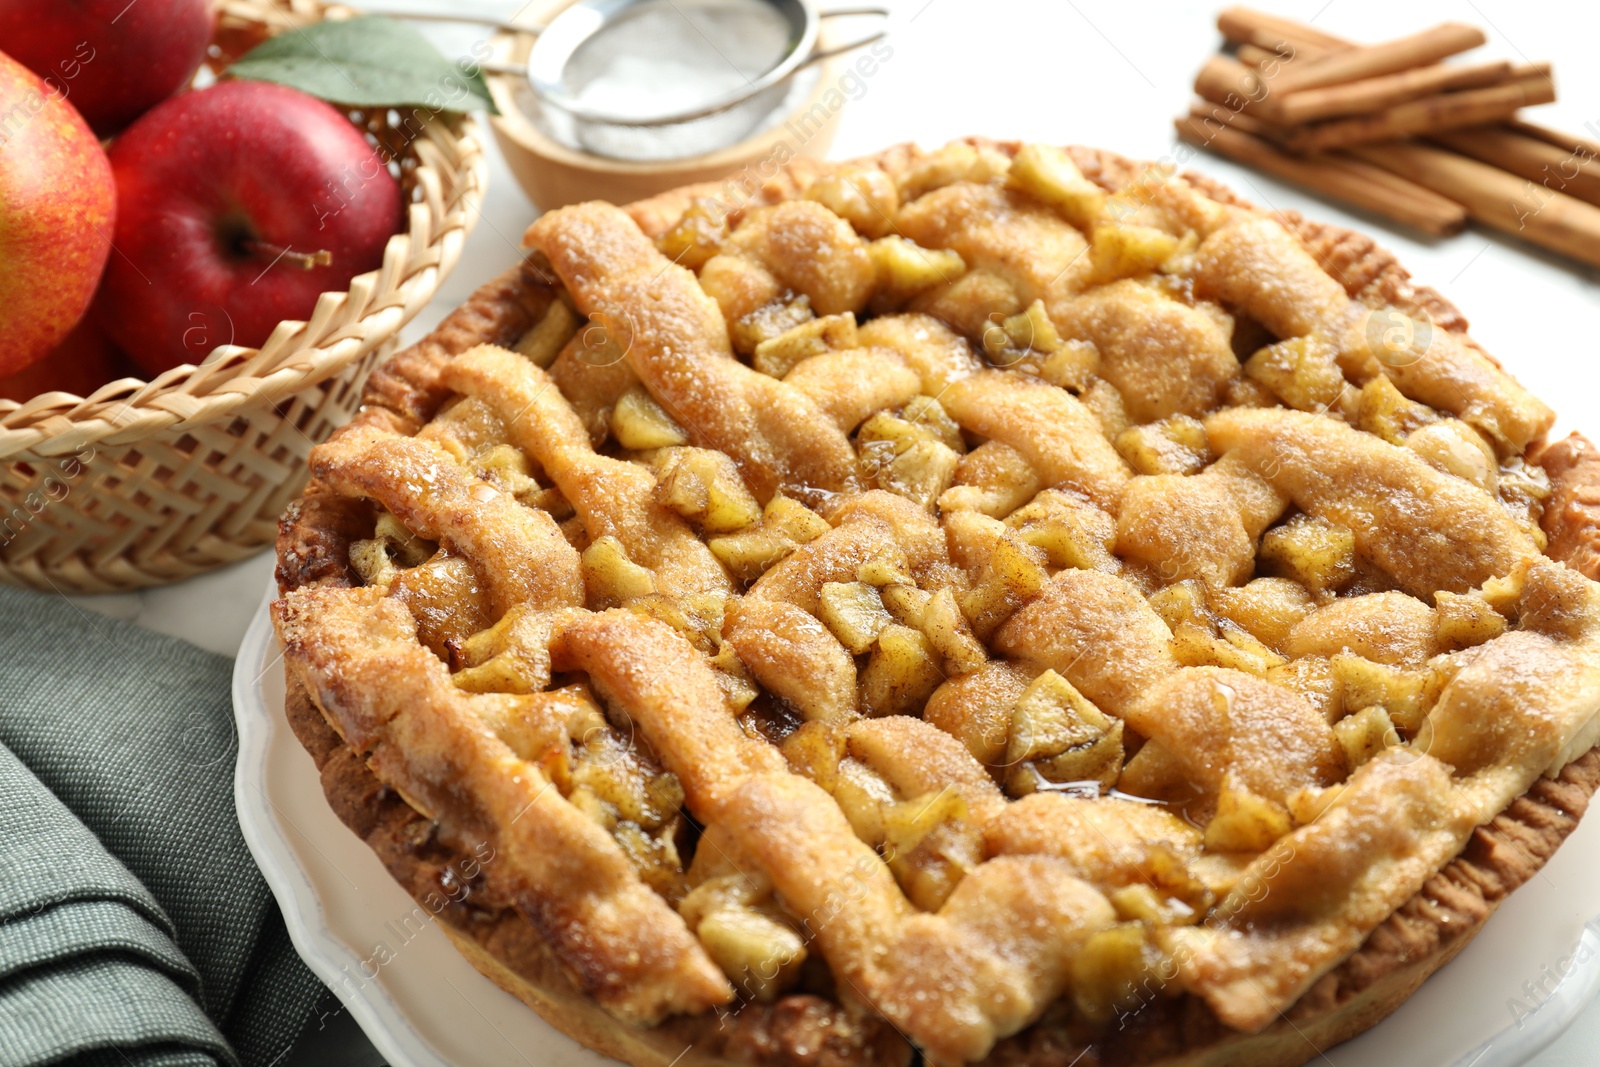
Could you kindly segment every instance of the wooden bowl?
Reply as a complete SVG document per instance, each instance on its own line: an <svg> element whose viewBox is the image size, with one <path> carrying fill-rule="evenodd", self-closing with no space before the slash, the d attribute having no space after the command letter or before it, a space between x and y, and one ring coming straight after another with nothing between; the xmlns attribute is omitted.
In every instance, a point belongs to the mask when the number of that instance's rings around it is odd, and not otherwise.
<svg viewBox="0 0 1600 1067"><path fill-rule="evenodd" d="M598 156L569 147L551 138L537 127L521 106L529 90L520 74L490 73L485 78L501 115L490 118L494 135L517 181L538 209L547 210L594 198L623 204L682 186L727 177L736 189L752 190L781 171L793 158L824 156L831 145L845 98L836 89L845 60L835 58L823 61L813 88L792 110L751 137L714 152L677 159L634 162ZM501 32L494 39L495 54L517 64L526 62L535 39L531 34ZM561 0L527 15L529 22L546 22L573 1ZM826 23L819 36L819 46L826 44Z"/></svg>

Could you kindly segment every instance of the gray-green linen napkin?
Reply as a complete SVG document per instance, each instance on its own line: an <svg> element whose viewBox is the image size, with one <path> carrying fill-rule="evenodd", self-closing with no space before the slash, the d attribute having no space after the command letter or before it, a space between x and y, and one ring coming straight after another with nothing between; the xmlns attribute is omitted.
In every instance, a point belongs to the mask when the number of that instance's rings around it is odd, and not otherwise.
<svg viewBox="0 0 1600 1067"><path fill-rule="evenodd" d="M86 612L60 598L0 587L0 1067L69 1064L151 1067L266 1067L280 1059L304 1026L324 988L295 955L276 907L241 838L231 785L236 747L230 696L231 661L167 637Z"/></svg>

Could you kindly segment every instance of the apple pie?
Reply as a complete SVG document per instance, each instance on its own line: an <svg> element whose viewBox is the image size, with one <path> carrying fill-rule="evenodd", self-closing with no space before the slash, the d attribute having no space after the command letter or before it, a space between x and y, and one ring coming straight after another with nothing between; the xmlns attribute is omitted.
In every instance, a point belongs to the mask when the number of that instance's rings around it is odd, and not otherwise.
<svg viewBox="0 0 1600 1067"><path fill-rule="evenodd" d="M830 166L797 161L764 183L688 188L625 208L591 202L546 213L527 232L528 257L373 376L359 417L311 455L312 484L282 520L274 618L290 677L288 712L336 810L477 968L581 1043L634 1065L1293 1065L1376 1023L1454 955L1577 824L1600 777L1600 460L1582 437L1546 444L1554 415L1472 341L1460 313L1363 236L1246 204L1206 178L1098 151L971 141Z"/></svg>

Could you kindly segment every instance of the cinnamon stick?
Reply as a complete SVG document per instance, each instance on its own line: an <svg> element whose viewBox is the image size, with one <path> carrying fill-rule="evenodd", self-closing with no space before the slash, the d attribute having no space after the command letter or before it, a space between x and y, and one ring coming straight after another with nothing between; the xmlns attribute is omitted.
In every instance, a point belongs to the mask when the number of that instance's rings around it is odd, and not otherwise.
<svg viewBox="0 0 1600 1067"><path fill-rule="evenodd" d="M1579 143L1568 149L1539 138L1502 127L1491 126L1443 132L1432 136L1432 140L1461 154L1498 167L1552 190L1566 193L1591 204L1600 205L1600 145L1595 145L1592 150Z"/></svg>
<svg viewBox="0 0 1600 1067"><path fill-rule="evenodd" d="M1542 62L1513 67L1509 83L1519 84L1528 92L1533 93L1554 92L1553 70L1550 62Z"/></svg>
<svg viewBox="0 0 1600 1067"><path fill-rule="evenodd" d="M1225 125L1260 139L1272 140L1277 132L1276 128L1247 113L1234 112L1225 106L1209 102L1195 102L1190 109L1189 116L1205 124L1216 123Z"/></svg>
<svg viewBox="0 0 1600 1067"><path fill-rule="evenodd" d="M1470 66L1434 65L1317 89L1272 93L1258 105L1261 113L1284 125L1296 125L1329 118L1373 112L1446 91L1492 86L1510 79L1512 68L1507 60Z"/></svg>
<svg viewBox="0 0 1600 1067"><path fill-rule="evenodd" d="M1271 93L1269 83L1260 72L1228 56L1219 54L1211 56L1198 73L1194 85L1194 91L1202 98L1240 110L1252 107Z"/></svg>
<svg viewBox="0 0 1600 1067"><path fill-rule="evenodd" d="M1488 156L1487 143L1476 137L1479 132L1510 133L1553 146L1587 172L1594 161L1600 160L1600 142L1509 117L1498 123L1438 133L1438 143L1455 142L1449 149L1421 143L1361 144L1314 157L1316 166L1335 159L1358 160L1380 168L1412 187L1420 187L1461 205L1471 219L1595 267L1600 267L1600 207L1571 193L1592 188L1586 181L1564 187L1548 178L1549 156L1524 144L1507 153L1507 142L1495 142L1493 164L1462 154L1470 146ZM1297 55L1271 89L1285 100L1294 91L1307 91L1345 82L1321 79L1347 76L1352 67L1368 66L1350 81L1380 76L1372 70L1370 52L1309 26L1244 8L1231 8L1218 18L1219 28L1230 41L1263 51L1240 50L1252 63L1267 60L1266 52L1287 41ZM1255 103L1249 115L1234 111L1242 97L1237 94L1230 108L1222 112L1227 129L1282 138L1287 127L1264 120L1272 108ZM1513 78L1530 100L1549 96L1548 68L1514 71ZM1567 162L1557 175L1571 175L1574 164ZM1411 63L1421 67L1437 59ZM1525 172L1515 175L1506 166Z"/></svg>
<svg viewBox="0 0 1600 1067"><path fill-rule="evenodd" d="M1493 166L1439 148L1411 143L1351 147L1350 153L1464 205L1471 219L1592 266L1600 267L1600 208L1563 193L1552 191Z"/></svg>
<svg viewBox="0 0 1600 1067"><path fill-rule="evenodd" d="M1387 189L1392 196L1427 201L1435 211L1451 202L1392 173L1357 159L1341 149L1308 158L1313 162L1334 161L1351 165L1363 178ZM1208 130L1220 124L1267 142L1273 149L1280 129L1249 114L1236 113L1223 106L1197 101L1191 104L1189 115ZM1307 157L1288 156L1304 163Z"/></svg>
<svg viewBox="0 0 1600 1067"><path fill-rule="evenodd" d="M1515 118L1503 125L1509 129L1546 142L1577 155L1584 155L1600 158L1600 142ZM1585 128L1593 128L1587 124Z"/></svg>
<svg viewBox="0 0 1600 1067"><path fill-rule="evenodd" d="M1550 102L1555 99L1554 85L1545 77L1531 77L1488 88L1440 94L1398 105L1375 113L1336 120L1312 126L1286 129L1282 139L1293 151L1306 152L1393 140L1409 136L1480 125L1509 118L1521 108Z"/></svg>
<svg viewBox="0 0 1600 1067"><path fill-rule="evenodd" d="M1232 121L1192 115L1174 121L1181 140L1341 201L1431 235L1444 236L1459 232L1466 223L1466 211L1460 205L1361 160L1327 157L1312 161L1289 155L1267 141L1236 128Z"/></svg>
<svg viewBox="0 0 1600 1067"><path fill-rule="evenodd" d="M1285 75L1279 91L1286 93L1346 83L1393 73L1430 64L1485 43L1487 39L1481 29L1462 23L1442 23L1420 33L1374 45L1359 46L1331 52L1294 65Z"/></svg>
<svg viewBox="0 0 1600 1067"><path fill-rule="evenodd" d="M1235 50L1235 58L1246 66L1258 68L1271 60L1284 58L1295 54L1293 49L1285 45L1282 50L1270 49L1248 43L1240 43Z"/></svg>
<svg viewBox="0 0 1600 1067"><path fill-rule="evenodd" d="M1425 202L1423 210L1454 216L1459 205L1451 208L1452 202L1399 176L1358 159L1341 150L1337 150L1307 158L1289 155L1276 148L1274 138L1277 128L1251 115L1232 112L1225 107L1197 101L1191 105L1189 115L1208 131L1218 125L1224 125L1267 143L1267 147L1298 162L1347 164L1365 180L1383 188L1393 197Z"/></svg>
<svg viewBox="0 0 1600 1067"><path fill-rule="evenodd" d="M1285 42L1299 52L1325 52L1349 47L1348 43L1305 24L1246 7L1239 6L1226 9L1217 15L1218 30L1230 41L1250 44L1275 53Z"/></svg>
<svg viewBox="0 0 1600 1067"><path fill-rule="evenodd" d="M1269 49L1250 44L1241 44L1236 47L1235 57L1248 67L1266 71L1275 71L1277 65L1289 62L1305 54L1285 44L1278 49Z"/></svg>

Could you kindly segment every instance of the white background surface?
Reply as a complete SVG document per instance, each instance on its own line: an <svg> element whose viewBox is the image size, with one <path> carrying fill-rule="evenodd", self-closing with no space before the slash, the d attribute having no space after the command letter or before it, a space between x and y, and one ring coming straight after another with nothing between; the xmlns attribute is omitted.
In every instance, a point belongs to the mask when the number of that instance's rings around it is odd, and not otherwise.
<svg viewBox="0 0 1600 1067"><path fill-rule="evenodd" d="M846 108L832 156L869 153L900 139L931 145L968 134L1099 145L1137 158L1173 158L1172 118L1186 109L1192 75L1218 44L1212 3L1025 2L1018 0L889 0L894 12L893 55ZM1437 242L1423 242L1214 157L1201 156L1187 165L1217 176L1257 203L1288 208L1371 232L1399 254L1420 282L1439 288L1468 314L1474 335L1537 393L1561 409L1563 426L1600 432L1600 376L1594 368L1600 329L1600 276L1479 230ZM1561 101L1529 112L1535 121L1600 138L1600 68L1592 57L1600 38L1600 5L1488 2L1388 2L1341 0L1281 3L1264 0L1260 5L1340 35L1367 41L1408 33L1445 19L1483 26L1491 41L1477 55L1521 62L1554 60ZM231 655L236 650L272 567L265 554L223 571L170 588L123 596L79 598L81 604ZM417 338L482 282L517 260L520 234L535 214L491 145L492 173L489 201L462 261L435 301L405 333ZM1570 1033L1532 1062L1538 1067L1574 1067L1600 1060L1600 1005L1593 1005ZM516 13L516 0L384 0L382 7ZM429 28L448 53L464 53L482 34L471 28Z"/></svg>

